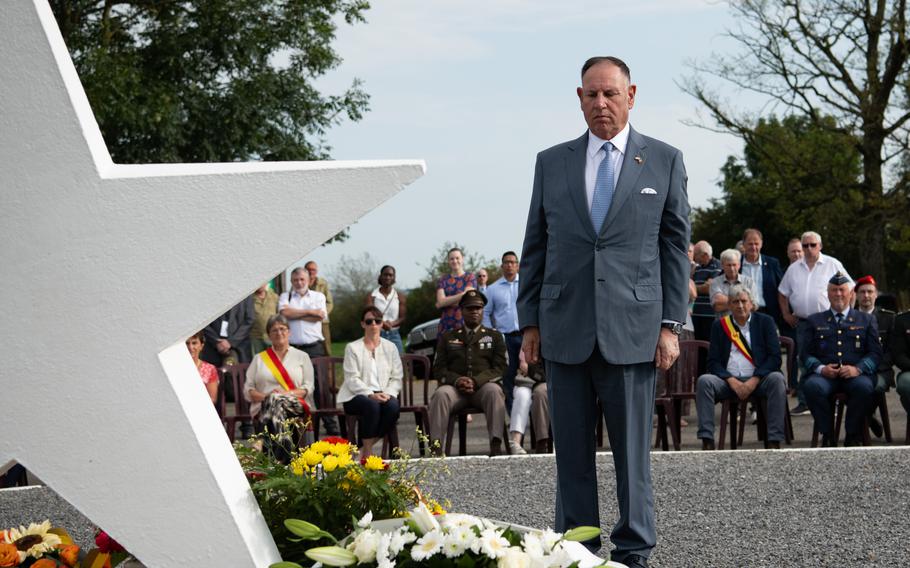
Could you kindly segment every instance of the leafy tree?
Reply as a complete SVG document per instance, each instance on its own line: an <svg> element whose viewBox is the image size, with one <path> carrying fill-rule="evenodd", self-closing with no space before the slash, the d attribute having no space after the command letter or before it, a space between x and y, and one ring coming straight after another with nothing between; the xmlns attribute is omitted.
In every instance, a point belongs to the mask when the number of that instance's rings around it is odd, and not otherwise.
<svg viewBox="0 0 910 568"><path fill-rule="evenodd" d="M705 75L714 76L742 91L750 91L765 99L764 109L802 116L814 126L840 136L860 157L862 165L848 196L837 195L833 189L827 194L830 199L844 198L852 204L853 218L839 229L864 246L856 271L871 274L881 281L886 281L886 249L892 241L906 242L908 205L906 182L910 174L892 175L908 149L908 121L910 117L910 39L907 28L908 10L906 1L832 0L740 0L728 2L741 25L726 34L743 48L741 53L713 55L708 63L694 64L695 74L685 80L683 87L707 108L720 130L740 136L758 152L773 155L780 141L754 136L760 118L755 114L738 112L707 85Z"/></svg>
<svg viewBox="0 0 910 568"><path fill-rule="evenodd" d="M855 183L862 167L860 155L851 143L850 136L800 116L789 116L781 120L774 118L758 120L745 146L742 159L730 157L722 168L722 199L712 201L710 208L696 208L693 223L693 234L714 244L716 250L727 248L740 239L745 228L757 227L764 233L764 252L783 258L789 239L807 230L814 230L822 235L825 252L837 257L854 273L858 271L865 248L852 231L861 197ZM834 119L829 117L825 121L833 124Z"/></svg>
<svg viewBox="0 0 910 568"><path fill-rule="evenodd" d="M332 285L333 298L335 306L331 315L332 333L333 337L339 341L350 341L360 338L363 334L360 324L360 314L364 306L367 295L376 287L379 270L376 261L366 252L359 257L353 258L343 255L330 272L329 280Z"/></svg>

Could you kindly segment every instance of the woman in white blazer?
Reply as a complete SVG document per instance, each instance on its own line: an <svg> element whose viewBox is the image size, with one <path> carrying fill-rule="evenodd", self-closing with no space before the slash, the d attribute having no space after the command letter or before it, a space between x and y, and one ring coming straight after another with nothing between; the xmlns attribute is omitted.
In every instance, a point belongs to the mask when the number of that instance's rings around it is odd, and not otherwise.
<svg viewBox="0 0 910 568"><path fill-rule="evenodd" d="M345 414L358 416L358 433L361 441L360 458L370 457L374 443L385 436L396 424L399 416L398 395L401 389L403 370L398 348L392 342L380 337L383 315L376 307L371 306L363 309L360 323L364 331L364 337L346 345L343 365L344 381L335 400L343 404Z"/></svg>

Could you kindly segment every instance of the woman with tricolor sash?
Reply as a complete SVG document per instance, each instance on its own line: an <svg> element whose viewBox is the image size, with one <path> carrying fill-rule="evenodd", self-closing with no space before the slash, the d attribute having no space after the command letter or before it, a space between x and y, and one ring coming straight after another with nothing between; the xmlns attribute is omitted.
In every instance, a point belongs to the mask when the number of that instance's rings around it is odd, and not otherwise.
<svg viewBox="0 0 910 568"><path fill-rule="evenodd" d="M343 366L345 379L336 399L342 404L346 414L358 416L358 433L360 441L360 459L372 456L373 445L396 426L399 415L398 396L402 387L403 368L398 350L394 343L381 337L383 314L376 306L369 306L362 311L360 324L364 332L364 337L346 345Z"/></svg>
<svg viewBox="0 0 910 568"><path fill-rule="evenodd" d="M269 318L266 325L266 332L272 345L256 355L248 368L244 388L244 396L251 404L251 413L279 443L271 445L277 459L287 461L289 454L297 445L301 428L287 429L288 420L298 418L302 420L301 424L308 423L310 409L314 407L312 394L314 385L314 371L309 355L289 345L289 324L284 316L278 314Z"/></svg>

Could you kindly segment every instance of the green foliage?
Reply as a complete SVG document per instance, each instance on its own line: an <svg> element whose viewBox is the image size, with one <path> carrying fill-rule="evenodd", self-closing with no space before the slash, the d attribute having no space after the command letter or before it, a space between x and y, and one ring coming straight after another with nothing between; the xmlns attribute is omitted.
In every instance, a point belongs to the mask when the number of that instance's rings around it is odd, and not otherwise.
<svg viewBox="0 0 910 568"><path fill-rule="evenodd" d="M336 32L335 15L342 15L348 24L364 20L363 13L370 6L365 0L199 0L195 2L174 2L167 0L134 0L114 3L102 0L51 0L51 5L112 157L118 163L239 161L254 159L277 160L327 159L329 149L323 142L325 131L344 115L358 121L368 109L368 97L357 80L340 95L323 95L314 87L315 80L341 63L331 44Z"/></svg>
<svg viewBox="0 0 910 568"><path fill-rule="evenodd" d="M437 283L441 276L450 272L447 261L447 252L453 248L460 248L464 255L464 272L474 272L481 268L486 268L490 274L490 282L494 281L500 273L497 263L486 258L482 255L468 250L456 242L447 241L440 246L425 266L425 275L418 286L410 291L407 298L408 312L407 319L401 329L403 339L413 327L439 317L441 312L435 307Z"/></svg>
<svg viewBox="0 0 910 568"><path fill-rule="evenodd" d="M853 138L836 130L830 117L822 127L803 117L789 116L782 119L761 119L747 138L742 159L730 157L722 168L722 198L711 202L708 208L695 208L692 238L709 240L717 251L731 246L740 239L745 228L757 226L764 234L764 252L785 260L787 241L809 229L822 235L825 252L837 257L852 272L858 272L865 244L858 236L867 220L863 213L870 206L865 195L859 191L862 163Z"/></svg>
<svg viewBox="0 0 910 568"><path fill-rule="evenodd" d="M363 331L360 326L361 312L365 305L365 300L369 293L376 287L380 268L368 253L363 253L361 256L354 258L343 255L335 266L331 269L329 281L331 281L334 304L331 320L333 340L349 342L358 339L363 336Z"/></svg>

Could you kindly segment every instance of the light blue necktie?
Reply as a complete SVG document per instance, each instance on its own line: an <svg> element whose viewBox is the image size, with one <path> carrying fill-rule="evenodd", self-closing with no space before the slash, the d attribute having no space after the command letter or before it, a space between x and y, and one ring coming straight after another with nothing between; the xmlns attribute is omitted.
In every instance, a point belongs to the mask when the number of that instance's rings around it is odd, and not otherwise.
<svg viewBox="0 0 910 568"><path fill-rule="evenodd" d="M610 207L613 198L614 190L614 168L611 153L613 146L609 141L604 143L602 147L605 151L606 155L599 165L595 183L590 215L593 227L596 233L599 233Z"/></svg>

